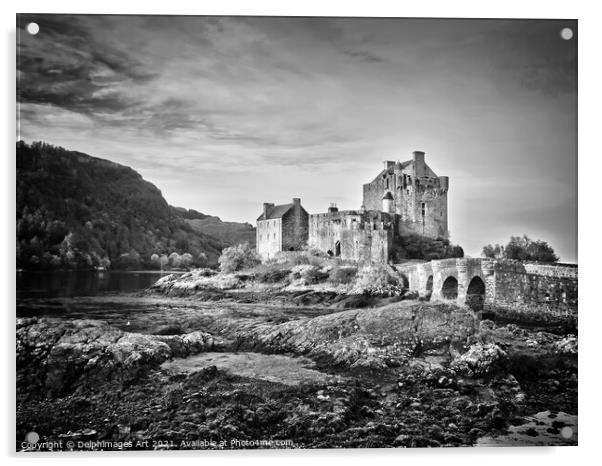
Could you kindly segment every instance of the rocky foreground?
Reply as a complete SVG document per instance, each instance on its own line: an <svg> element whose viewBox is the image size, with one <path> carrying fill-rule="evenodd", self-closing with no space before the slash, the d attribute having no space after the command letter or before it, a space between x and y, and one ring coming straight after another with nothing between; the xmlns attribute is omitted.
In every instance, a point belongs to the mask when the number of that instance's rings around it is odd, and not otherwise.
<svg viewBox="0 0 602 466"><path fill-rule="evenodd" d="M74 449L161 449L277 447L294 448L361 447L424 447L474 445L577 444L577 340L574 336L479 319L470 309L443 302L422 302L399 298L328 296L320 303L313 292L310 305L298 301L303 292L291 292L288 306L255 304L266 300L247 293L233 293L213 287L209 290L195 290L194 297L178 301L176 306L161 305L161 319L155 319L155 314L140 315L136 332L98 320L26 317L17 321L17 449L36 449L22 443L27 433L35 430L41 441L71 441Z"/></svg>

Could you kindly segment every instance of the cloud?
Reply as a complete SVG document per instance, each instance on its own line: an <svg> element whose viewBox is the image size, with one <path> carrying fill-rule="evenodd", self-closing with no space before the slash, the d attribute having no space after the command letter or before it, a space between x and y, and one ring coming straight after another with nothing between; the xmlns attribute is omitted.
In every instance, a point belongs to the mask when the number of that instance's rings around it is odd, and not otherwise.
<svg viewBox="0 0 602 466"><path fill-rule="evenodd" d="M383 58L371 53L363 51L355 50L344 50L344 54L358 61L366 63L379 63L384 61Z"/></svg>
<svg viewBox="0 0 602 466"><path fill-rule="evenodd" d="M17 62L18 80L17 96L20 102L28 103L49 104L72 111L92 115L98 112L118 112L138 103L128 98L127 94L121 91L123 85L127 83L136 84L145 83L155 78L156 74L144 67L125 52L109 46L97 40L75 16L36 16L35 20L39 23L41 32L34 37L21 32L18 47L18 58ZM29 21L28 16L20 17L20 28Z"/></svg>

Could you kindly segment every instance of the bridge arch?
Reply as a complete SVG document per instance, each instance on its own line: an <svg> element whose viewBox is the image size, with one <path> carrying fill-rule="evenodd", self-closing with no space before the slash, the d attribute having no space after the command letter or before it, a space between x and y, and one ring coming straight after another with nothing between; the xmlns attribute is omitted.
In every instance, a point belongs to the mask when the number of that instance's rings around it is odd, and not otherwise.
<svg viewBox="0 0 602 466"><path fill-rule="evenodd" d="M449 300L453 300L457 299L458 295L458 280L453 276L448 276L445 280L442 285L441 291L441 295L444 299Z"/></svg>
<svg viewBox="0 0 602 466"><path fill-rule="evenodd" d="M472 309L476 311L482 311L484 307L485 298L486 292L486 286L484 281L480 276L476 275L471 280L468 285L466 296L466 304Z"/></svg>
<svg viewBox="0 0 602 466"><path fill-rule="evenodd" d="M410 286L410 282L408 277L407 275L403 273L398 273L400 285L401 284L405 290L409 290Z"/></svg>

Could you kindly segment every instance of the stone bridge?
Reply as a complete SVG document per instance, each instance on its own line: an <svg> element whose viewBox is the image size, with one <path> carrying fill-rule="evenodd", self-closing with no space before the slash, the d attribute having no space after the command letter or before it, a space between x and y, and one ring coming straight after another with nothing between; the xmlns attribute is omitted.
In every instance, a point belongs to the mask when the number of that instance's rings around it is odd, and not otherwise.
<svg viewBox="0 0 602 466"><path fill-rule="evenodd" d="M409 290L418 292L419 296L426 299L452 300L460 304L466 304L476 310L511 310L522 313L530 312L577 316L578 270L576 266L566 265L548 265L516 261L473 258L460 258L458 259L447 259L421 263L397 264L393 266Z"/></svg>

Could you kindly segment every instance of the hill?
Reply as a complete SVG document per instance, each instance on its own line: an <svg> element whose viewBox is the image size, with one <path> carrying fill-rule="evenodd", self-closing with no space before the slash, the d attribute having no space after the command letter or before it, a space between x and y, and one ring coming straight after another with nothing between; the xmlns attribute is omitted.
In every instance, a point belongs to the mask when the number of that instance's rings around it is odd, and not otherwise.
<svg viewBox="0 0 602 466"><path fill-rule="evenodd" d="M248 223L228 222L222 221L219 217L213 216L205 216L205 218L200 218L186 219L186 221L195 231L213 236L220 239L223 242L229 245L234 245L247 242L254 247L256 243L256 232L255 227Z"/></svg>
<svg viewBox="0 0 602 466"><path fill-rule="evenodd" d="M89 268L101 266L115 268L158 268L162 260L173 266L190 265L211 265L216 263L222 248L231 244L190 226L188 222L214 218L196 211L172 207L165 201L160 190L131 168L106 160L40 142L29 145L21 141L17 143L16 166L17 267L26 269Z"/></svg>

